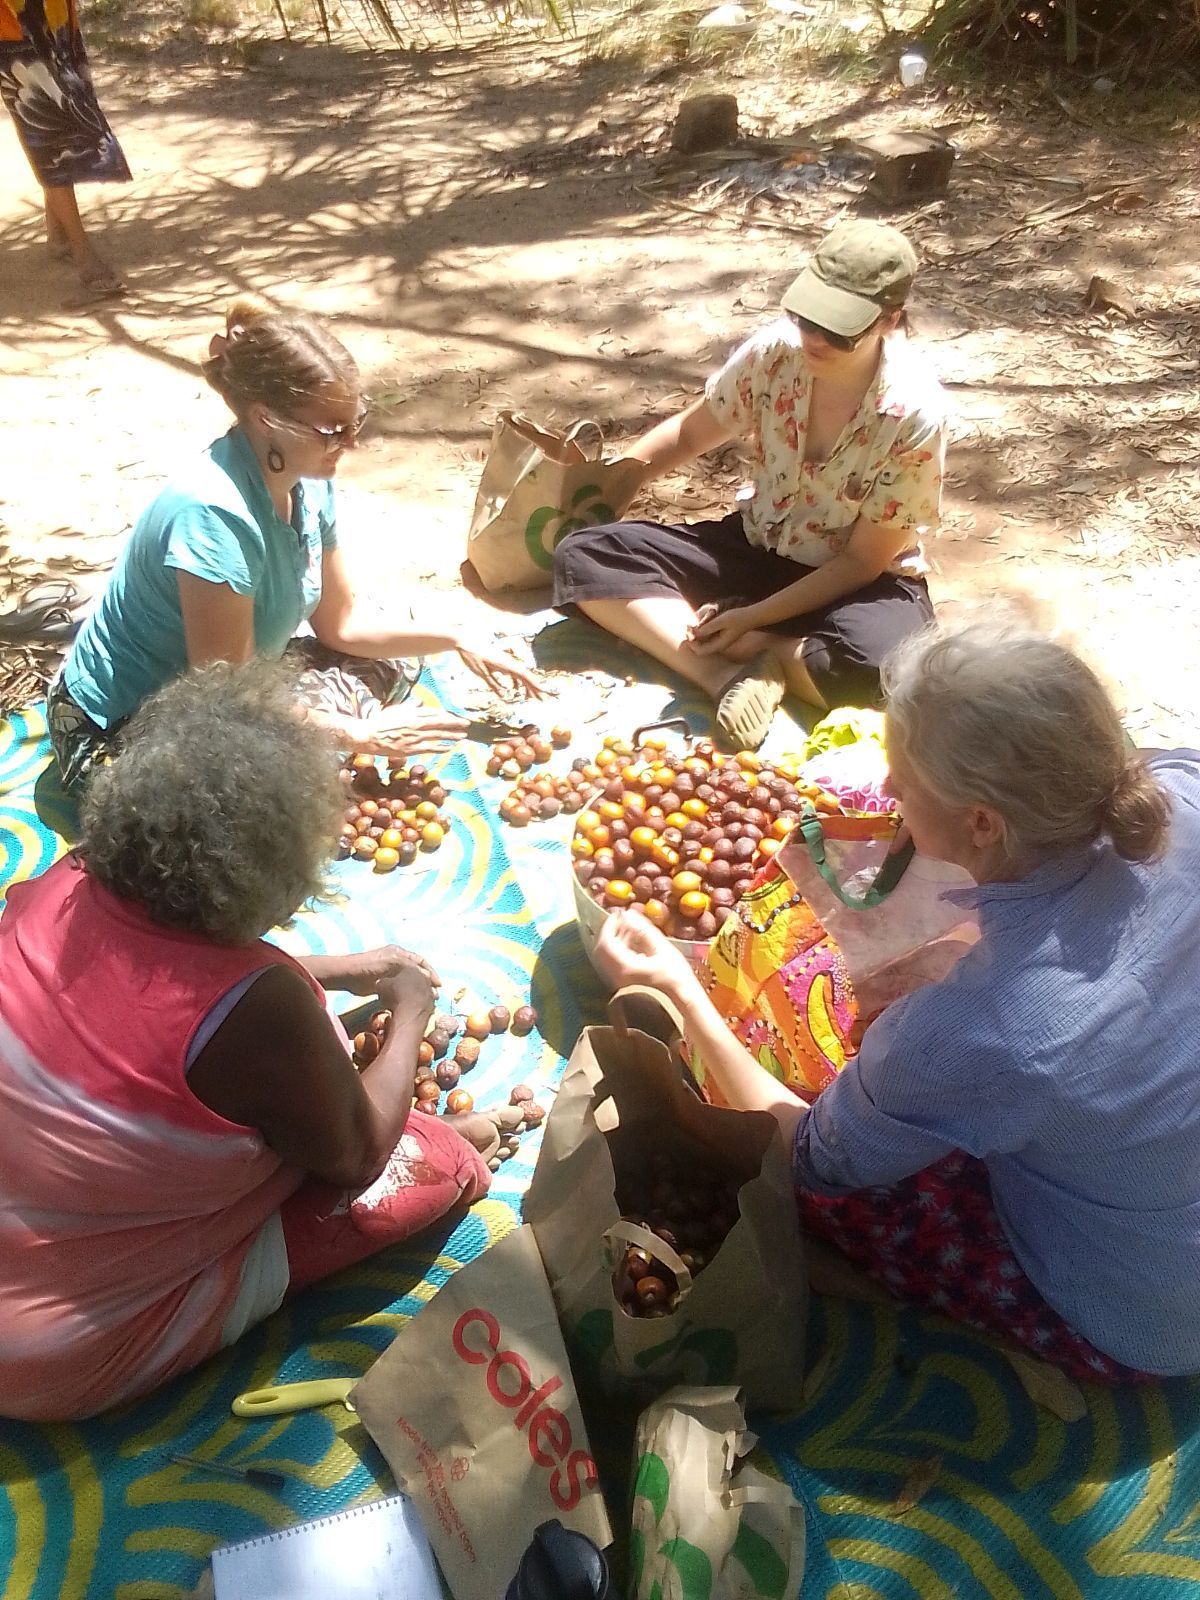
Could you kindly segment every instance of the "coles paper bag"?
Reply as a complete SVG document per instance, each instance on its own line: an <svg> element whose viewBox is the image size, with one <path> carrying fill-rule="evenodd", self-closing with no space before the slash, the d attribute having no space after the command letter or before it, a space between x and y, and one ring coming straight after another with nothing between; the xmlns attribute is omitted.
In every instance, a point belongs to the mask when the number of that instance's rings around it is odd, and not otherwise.
<svg viewBox="0 0 1200 1600"><path fill-rule="evenodd" d="M674 1388L640 1416L636 1434L631 1511L629 1600L792 1600L801 1593L806 1533L803 1510L789 1487L755 1467L747 1457L757 1439L746 1430L741 1396L737 1388Z"/></svg>
<svg viewBox="0 0 1200 1600"><path fill-rule="evenodd" d="M481 1257L455 1274L402 1330L352 1393L357 1412L393 1470L398 1486L412 1497L455 1600L495 1600L503 1594L538 1526L552 1517L607 1547L612 1536L550 1291L532 1231L524 1226L505 1236Z"/></svg>
<svg viewBox="0 0 1200 1600"><path fill-rule="evenodd" d="M524 1204L524 1217L533 1228L576 1367L609 1389L653 1394L680 1382L741 1385L757 1408L788 1409L801 1402L807 1294L803 1252L787 1152L775 1121L765 1114L737 1112L703 1103L680 1060L679 1021L657 994L632 988L615 995L609 1007L612 1026L587 1028L574 1050L543 1134L542 1148ZM690 1274L674 1252L630 1223L628 1215L647 1168L669 1154L673 1171L697 1174L697 1183L719 1174L737 1190L732 1226L700 1271ZM678 1300L652 1317L632 1316L618 1296L620 1260L631 1243L647 1248L678 1279Z"/></svg>
<svg viewBox="0 0 1200 1600"><path fill-rule="evenodd" d="M550 583L554 549L572 531L616 520L630 503L632 478L627 460L602 458L603 436L597 424L581 421L565 433L541 427L520 413L502 412L498 416L483 470L468 535L468 559L489 591L536 588ZM581 440L591 434L597 454L590 456Z"/></svg>

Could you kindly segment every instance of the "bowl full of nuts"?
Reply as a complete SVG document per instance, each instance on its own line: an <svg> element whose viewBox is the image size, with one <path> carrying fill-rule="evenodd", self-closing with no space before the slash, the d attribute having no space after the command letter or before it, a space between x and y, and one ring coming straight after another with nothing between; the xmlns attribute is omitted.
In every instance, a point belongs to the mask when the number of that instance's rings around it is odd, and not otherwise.
<svg viewBox="0 0 1200 1600"><path fill-rule="evenodd" d="M703 739L678 752L669 749L665 737L639 730L630 741L608 740L591 765L599 770L594 791L577 815L571 848L575 904L582 940L590 957L604 922L618 909L646 916L693 961L701 960L726 917L787 839L806 807L834 811L837 802L801 778L801 758L783 757L771 763L748 751L728 756Z"/></svg>

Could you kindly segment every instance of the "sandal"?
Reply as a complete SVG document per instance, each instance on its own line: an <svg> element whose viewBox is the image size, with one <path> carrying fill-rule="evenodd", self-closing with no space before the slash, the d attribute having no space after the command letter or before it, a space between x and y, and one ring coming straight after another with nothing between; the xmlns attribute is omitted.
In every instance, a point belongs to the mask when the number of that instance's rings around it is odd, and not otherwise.
<svg viewBox="0 0 1200 1600"><path fill-rule="evenodd" d="M716 720L719 731L735 750L755 750L765 740L775 712L784 698L786 685L783 669L774 653L765 649L754 657L724 688L717 705Z"/></svg>
<svg viewBox="0 0 1200 1600"><path fill-rule="evenodd" d="M81 623L72 616L71 606L79 599L74 585L64 580L34 586L27 590L22 604L12 610L0 613L0 643L15 645L32 641L56 643L65 642L73 638Z"/></svg>

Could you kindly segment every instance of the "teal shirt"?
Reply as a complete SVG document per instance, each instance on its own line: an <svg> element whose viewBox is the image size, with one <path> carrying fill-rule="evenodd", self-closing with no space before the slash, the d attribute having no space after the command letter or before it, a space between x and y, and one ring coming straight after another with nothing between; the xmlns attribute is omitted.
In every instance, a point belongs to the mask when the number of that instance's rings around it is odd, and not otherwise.
<svg viewBox="0 0 1200 1600"><path fill-rule="evenodd" d="M278 659L301 621L311 615L321 596L323 553L337 545L333 486L330 480L301 480L294 488L292 523L278 517L257 460L241 429L236 427L209 447L195 464L160 492L136 524L101 598L79 632L63 670L65 686L76 703L100 726L107 729L127 718L147 696L184 672L188 664L177 577L180 570L252 598L256 653Z"/></svg>

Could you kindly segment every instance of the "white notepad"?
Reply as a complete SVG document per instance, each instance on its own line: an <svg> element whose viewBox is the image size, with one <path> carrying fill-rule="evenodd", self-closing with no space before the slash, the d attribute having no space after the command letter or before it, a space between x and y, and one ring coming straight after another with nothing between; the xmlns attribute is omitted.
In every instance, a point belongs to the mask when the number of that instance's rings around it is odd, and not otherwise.
<svg viewBox="0 0 1200 1600"><path fill-rule="evenodd" d="M216 1600L442 1600L443 1593L433 1552L408 1495L396 1495L213 1551L212 1562Z"/></svg>

